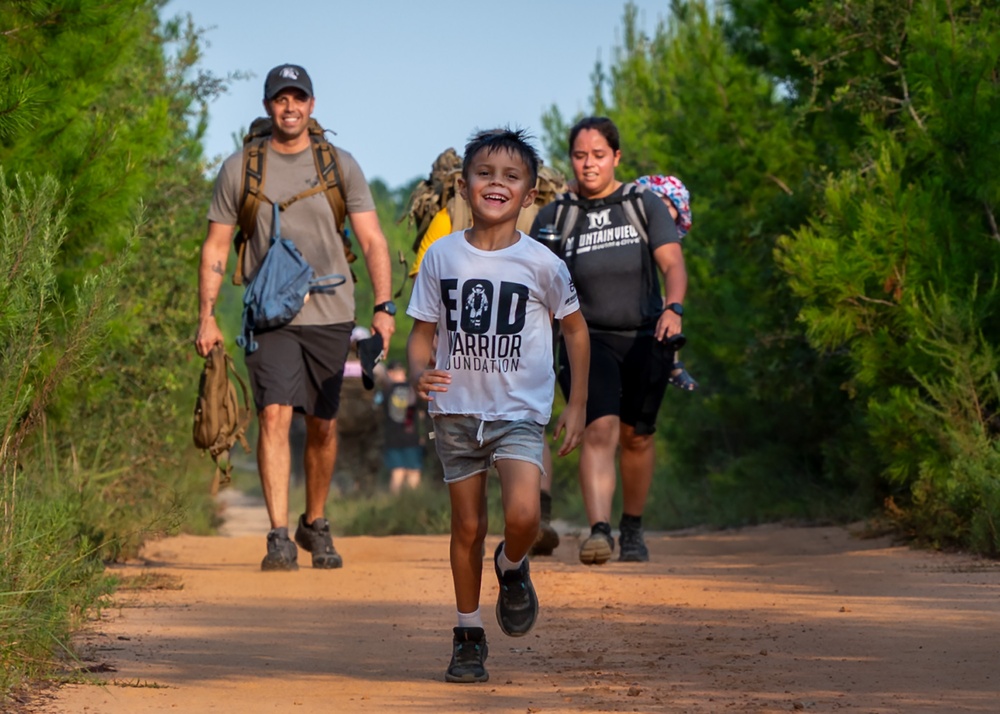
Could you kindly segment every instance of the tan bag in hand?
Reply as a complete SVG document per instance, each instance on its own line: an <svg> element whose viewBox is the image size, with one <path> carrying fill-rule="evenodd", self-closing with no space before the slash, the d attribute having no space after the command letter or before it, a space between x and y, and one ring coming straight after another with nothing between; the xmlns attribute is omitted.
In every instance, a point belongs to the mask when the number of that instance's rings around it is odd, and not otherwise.
<svg viewBox="0 0 1000 714"><path fill-rule="evenodd" d="M210 492L215 495L221 486L227 485L231 480L232 465L230 461L230 452L238 440L248 453L250 448L245 436L252 414L249 402L249 393L245 382L236 371L233 360L226 352L223 344L216 344L206 358L201 376L193 423L193 440L196 447L208 452L217 464ZM242 391L242 402L229 375L235 377Z"/></svg>

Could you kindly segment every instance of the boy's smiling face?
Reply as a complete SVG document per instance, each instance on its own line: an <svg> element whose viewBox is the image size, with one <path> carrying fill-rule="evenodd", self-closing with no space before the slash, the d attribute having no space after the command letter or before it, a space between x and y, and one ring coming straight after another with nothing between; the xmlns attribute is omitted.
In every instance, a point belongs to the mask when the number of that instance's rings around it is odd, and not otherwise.
<svg viewBox="0 0 1000 714"><path fill-rule="evenodd" d="M459 178L460 193L469 203L473 216L481 223L498 224L507 221L516 221L520 210L531 205L535 198L536 190L531 181L529 168L519 156L506 150L489 151L483 147L472 159L467 177Z"/></svg>

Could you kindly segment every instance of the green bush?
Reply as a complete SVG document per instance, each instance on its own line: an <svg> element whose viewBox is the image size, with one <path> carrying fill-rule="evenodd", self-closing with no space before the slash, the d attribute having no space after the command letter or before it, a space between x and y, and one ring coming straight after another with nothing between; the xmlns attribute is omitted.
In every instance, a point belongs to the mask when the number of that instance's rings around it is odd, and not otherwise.
<svg viewBox="0 0 1000 714"><path fill-rule="evenodd" d="M74 507L65 499L55 501L30 498L21 498L17 511L7 514L3 539L0 543L0 704L7 692L50 671L54 655L73 656L69 641L71 633L92 609L99 606L101 597L112 590L113 582L104 572L104 566L93 543L85 536L77 535ZM15 480L23 486L28 476L19 476Z"/></svg>
<svg viewBox="0 0 1000 714"><path fill-rule="evenodd" d="M102 573L102 560L133 555L147 537L186 528L205 532L212 527L213 505L206 492L209 477L187 467L191 407L199 371L191 347L197 255L209 193L199 140L207 101L227 85L208 74L186 75L199 58L198 37L190 24L160 21L158 0L129 0L119 3L83 0L73 13L53 2L24 3L0 0L0 201L0 362L0 591L0 650L4 674L0 702L18 681L46 672L54 657L68 649L68 634L108 585Z"/></svg>
<svg viewBox="0 0 1000 714"><path fill-rule="evenodd" d="M68 635L79 616L108 590L98 555L99 544L75 526L77 512L68 494L52 499L39 497L37 486L56 481L30 455L37 426L44 423L46 407L62 384L84 371L114 311L113 299L125 261L121 259L78 285L72 307L66 306L57 287L55 265L66 234L64 195L55 179L36 180L29 176L13 177L10 184L0 168L0 273L8 277L0 288L0 343L5 346L0 356L0 433L0 498L3 520L0 529L0 663L0 702L14 685L45 671L54 653L68 650Z"/></svg>

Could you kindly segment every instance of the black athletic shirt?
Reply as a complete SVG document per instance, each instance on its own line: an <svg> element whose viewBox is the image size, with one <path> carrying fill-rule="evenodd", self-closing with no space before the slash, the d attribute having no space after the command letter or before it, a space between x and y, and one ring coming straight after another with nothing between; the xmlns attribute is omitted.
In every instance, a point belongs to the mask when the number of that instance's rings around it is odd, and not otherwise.
<svg viewBox="0 0 1000 714"><path fill-rule="evenodd" d="M608 197L584 201L575 226L565 226L563 239L558 245L557 253L567 263L579 297L583 315L591 330L606 332L651 332L663 309L659 275L652 254L659 246L680 242L672 216L660 198L652 191L640 191L637 195L643 202L648 223L649 245L642 239L640 231L628 221L622 202L624 184ZM541 209L532 226L531 235L538 239L542 228L554 226L558 200Z"/></svg>

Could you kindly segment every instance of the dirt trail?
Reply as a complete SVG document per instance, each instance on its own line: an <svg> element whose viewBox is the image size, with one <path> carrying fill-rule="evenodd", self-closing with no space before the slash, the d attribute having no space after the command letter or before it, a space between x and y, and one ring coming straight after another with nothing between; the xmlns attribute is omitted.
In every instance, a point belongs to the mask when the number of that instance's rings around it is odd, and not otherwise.
<svg viewBox="0 0 1000 714"><path fill-rule="evenodd" d="M267 524L261 506L233 502L224 536L171 538L147 545L143 562L120 567L121 576L140 575L163 588L123 593L84 639L85 664L110 671L97 675L108 686L66 685L31 709L39 714L177 712L370 712L457 714L476 712L833 712L999 712L1000 567L996 563L955 555L915 552L882 539L860 540L841 528L758 527L717 533L653 534L648 538L652 562L587 568L576 563L577 534L567 534L555 557L534 559L532 570L542 609L535 631L521 639L505 638L492 618L497 586L491 575L484 578L483 608L490 645L488 684L458 685L444 683L454 613L445 537L336 538L345 569L314 572L307 563L296 573L260 573L259 566Z"/></svg>

